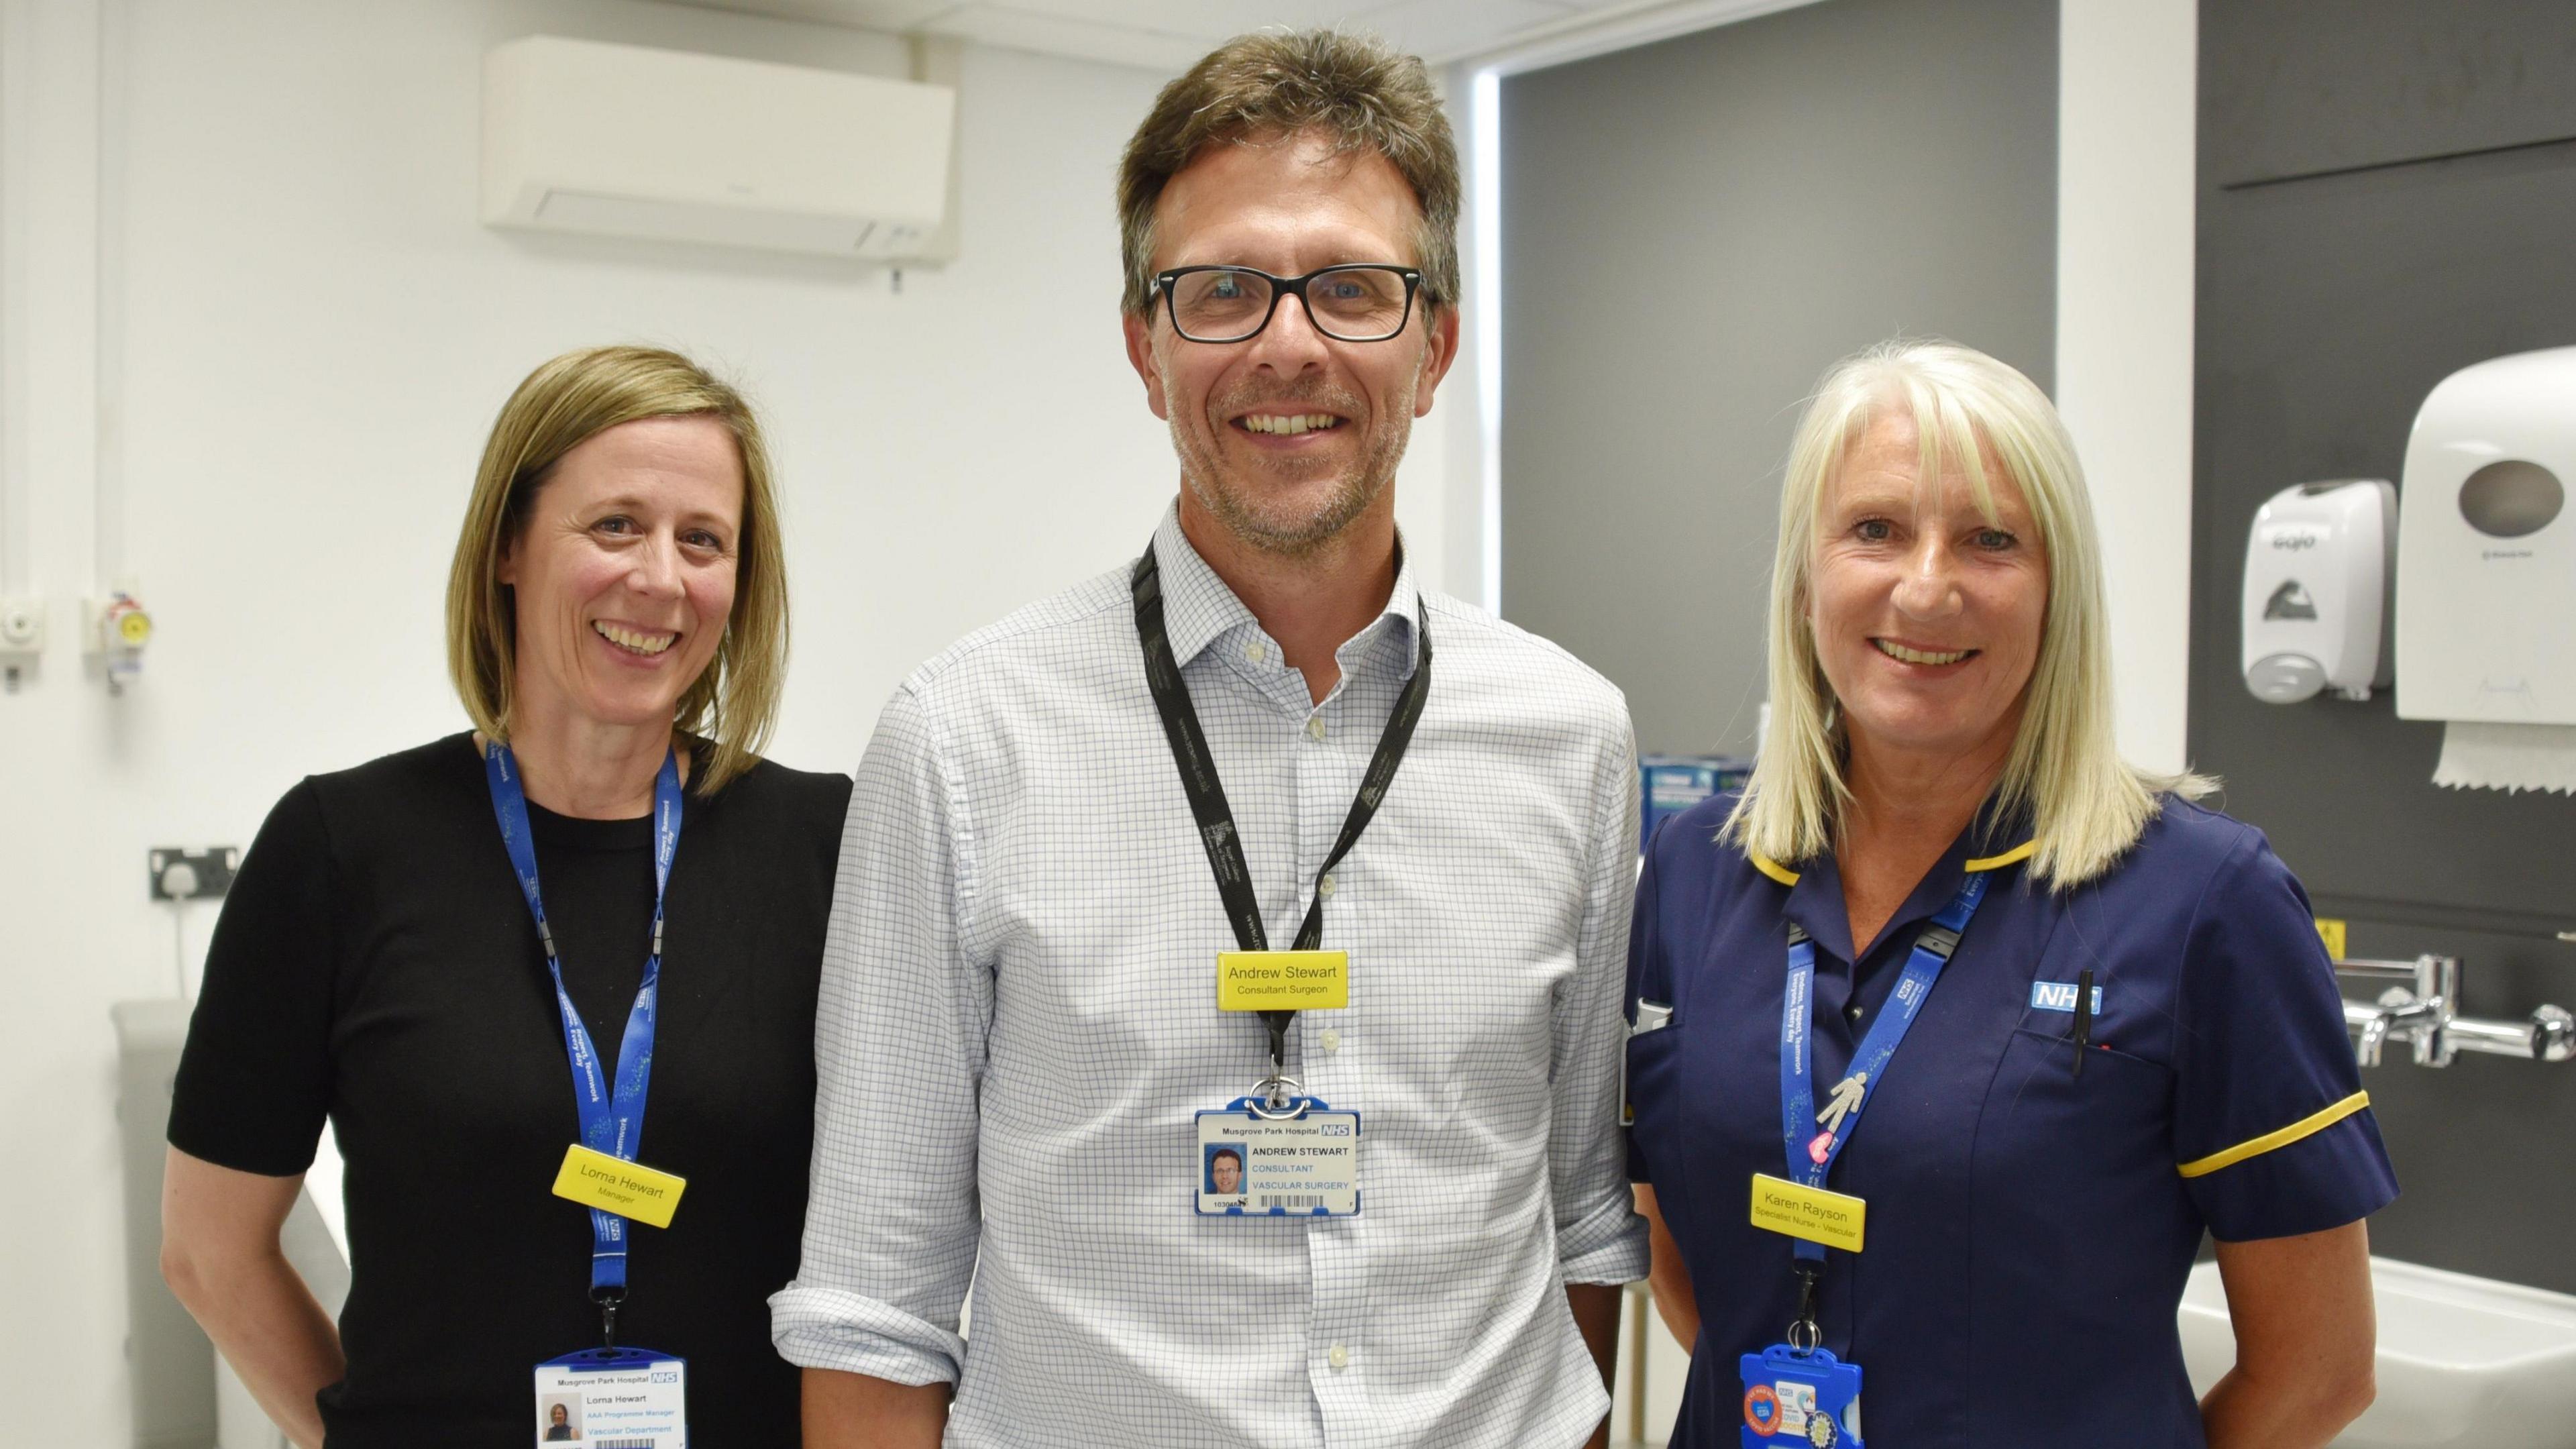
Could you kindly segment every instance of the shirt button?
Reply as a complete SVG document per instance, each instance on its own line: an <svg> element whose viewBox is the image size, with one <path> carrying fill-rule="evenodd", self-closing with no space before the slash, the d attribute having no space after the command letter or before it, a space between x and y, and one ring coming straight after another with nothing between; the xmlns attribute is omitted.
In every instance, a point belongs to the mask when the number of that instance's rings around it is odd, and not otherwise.
<svg viewBox="0 0 2576 1449"><path fill-rule="evenodd" d="M1337 1029L1327 1029L1320 1034L1319 1044L1326 1054L1337 1053L1341 1044L1341 1036Z"/></svg>
<svg viewBox="0 0 2576 1449"><path fill-rule="evenodd" d="M1346 1347L1336 1343L1329 1348L1327 1358L1330 1367L1337 1372L1347 1369L1350 1359L1350 1354Z"/></svg>
<svg viewBox="0 0 2576 1449"><path fill-rule="evenodd" d="M1847 1007L1845 1012L1847 1019L1856 1022L1860 1020L1863 1014L1863 1007L1856 1002Z"/></svg>
<svg viewBox="0 0 2576 1449"><path fill-rule="evenodd" d="M1310 738L1320 741L1325 737L1326 727L1320 716L1311 716L1307 722L1306 731Z"/></svg>
<svg viewBox="0 0 2576 1449"><path fill-rule="evenodd" d="M1335 893L1336 887L1335 876L1331 873L1326 873L1320 877L1318 888L1319 895L1325 898L1330 898Z"/></svg>
<svg viewBox="0 0 2576 1449"><path fill-rule="evenodd" d="M1265 657L1265 648L1260 642L1254 641L1246 645L1244 649L1244 656L1248 661L1256 663L1262 662Z"/></svg>

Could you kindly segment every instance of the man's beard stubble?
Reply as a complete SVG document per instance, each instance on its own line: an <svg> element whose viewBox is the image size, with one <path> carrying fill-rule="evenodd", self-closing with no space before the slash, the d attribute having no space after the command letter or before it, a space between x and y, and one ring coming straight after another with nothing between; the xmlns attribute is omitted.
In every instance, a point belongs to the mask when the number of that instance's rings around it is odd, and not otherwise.
<svg viewBox="0 0 2576 1449"><path fill-rule="evenodd" d="M1259 491L1230 476L1217 450L1200 448L1175 409L1170 426L1185 485L1197 502L1231 534L1254 549L1285 559L1309 558L1340 535L1375 502L1391 484L1409 440L1413 390L1409 385L1386 412L1392 426L1378 430L1369 440L1356 468L1335 480L1321 505L1285 516L1280 508L1265 508ZM1232 426L1220 418L1258 404L1304 405L1344 417L1343 427L1356 427L1364 411L1358 398L1340 388L1313 386L1247 396L1241 392L1210 404L1207 416L1213 430Z"/></svg>

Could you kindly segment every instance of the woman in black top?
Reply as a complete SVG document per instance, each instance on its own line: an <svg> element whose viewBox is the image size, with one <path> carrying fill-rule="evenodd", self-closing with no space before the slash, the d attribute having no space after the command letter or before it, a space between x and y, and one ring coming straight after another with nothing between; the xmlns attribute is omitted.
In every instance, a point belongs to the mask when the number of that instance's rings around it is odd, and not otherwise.
<svg viewBox="0 0 2576 1449"><path fill-rule="evenodd" d="M699 1445L797 1443L797 1374L771 1350L765 1297L795 1270L811 1149L813 1004L849 779L791 771L757 758L773 716L787 640L785 590L774 502L757 425L740 396L676 354L611 347L558 357L525 380L495 422L449 583L449 667L477 730L298 784L274 809L243 865L217 929L172 1104L164 1274L270 1413L303 1446L527 1445L554 1425L530 1387L538 1363L601 1344L590 1211L550 1192L582 1125L555 985L501 833L485 757L494 752L520 784L564 990L610 1076L653 948L656 778L670 759L682 775L682 826L666 889L648 1119L628 1157L687 1181L669 1227L632 1226L616 1339L681 1357ZM336 1330L279 1251L278 1236L327 1116L344 1159L352 1285Z"/></svg>

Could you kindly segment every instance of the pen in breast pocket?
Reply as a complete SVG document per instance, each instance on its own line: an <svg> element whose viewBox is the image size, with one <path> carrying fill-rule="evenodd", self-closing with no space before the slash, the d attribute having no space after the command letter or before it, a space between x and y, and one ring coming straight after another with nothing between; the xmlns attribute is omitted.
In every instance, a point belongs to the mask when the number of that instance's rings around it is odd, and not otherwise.
<svg viewBox="0 0 2576 1449"><path fill-rule="evenodd" d="M2092 1024L2092 1004L2095 973L2089 969L2080 972L2074 1011L2073 1033L2075 1053L2072 1075L2077 1078L2081 1077Z"/></svg>

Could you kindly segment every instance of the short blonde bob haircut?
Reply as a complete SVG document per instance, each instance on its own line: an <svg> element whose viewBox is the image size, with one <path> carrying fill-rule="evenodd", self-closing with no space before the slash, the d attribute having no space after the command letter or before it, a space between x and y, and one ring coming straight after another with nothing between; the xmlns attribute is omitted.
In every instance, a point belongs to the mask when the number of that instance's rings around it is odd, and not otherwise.
<svg viewBox="0 0 2576 1449"><path fill-rule="evenodd" d="M690 786L698 794L712 793L756 762L774 727L788 649L788 597L770 463L756 418L741 394L678 353L645 347L609 346L573 351L545 362L525 378L503 406L488 438L452 564L447 597L447 652L450 677L472 723L486 738L506 743L510 737L516 657L516 619L512 590L497 580L499 562L524 531L535 498L558 462L577 445L613 427L645 418L707 416L724 424L736 442L745 486L734 601L714 660L678 701L673 728L703 744Z"/></svg>
<svg viewBox="0 0 2576 1449"><path fill-rule="evenodd" d="M2025 375L1990 356L1946 342L1898 340L1868 348L1828 370L1795 431L1783 489L1769 612L1770 726L1745 793L1720 832L1750 852L1782 863L1807 860L1831 850L1849 791L1844 772L1849 745L1839 707L1819 662L1809 610L1818 518L1826 489L1849 453L1879 416L1909 415L1919 432L1921 478L1964 475L1983 516L1996 519L1989 467L1998 465L2028 502L2049 567L2042 635L2018 731L1996 791L2002 815L2028 814L2033 826L2032 876L2062 890L2101 876L2135 843L2167 793L2194 798L2215 787L2201 776L2157 776L2126 763L2116 748L2100 547L2084 479L2070 438L2050 400Z"/></svg>

